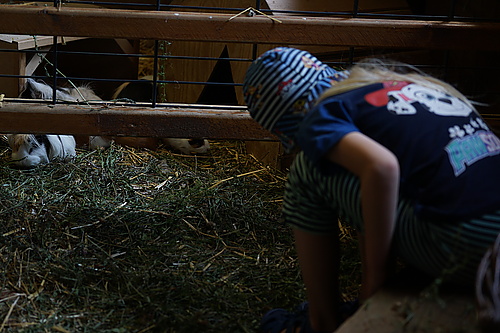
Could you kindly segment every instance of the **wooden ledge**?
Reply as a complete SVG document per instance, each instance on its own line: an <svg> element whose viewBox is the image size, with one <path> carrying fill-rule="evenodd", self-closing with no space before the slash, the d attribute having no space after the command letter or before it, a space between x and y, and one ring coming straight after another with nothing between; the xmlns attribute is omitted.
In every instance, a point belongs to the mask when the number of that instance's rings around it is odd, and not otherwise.
<svg viewBox="0 0 500 333"><path fill-rule="evenodd" d="M86 135L136 136L143 137L191 137L227 140L264 140L277 141L278 139L264 129L250 117L245 108L222 106L203 107L190 105L149 108L140 105L134 106L122 106L105 103L101 103L89 105L61 104L52 105L29 103L4 102L0 110L0 133L40 133Z"/></svg>
<svg viewBox="0 0 500 333"><path fill-rule="evenodd" d="M477 322L477 310L473 290L467 290L456 287L447 287L433 288L432 282L424 283L419 282L418 272L413 278L407 275L400 278L394 283L384 288L363 304L361 308L341 326L334 333L398 333L402 332L423 333L455 333L459 332L476 333L481 332Z"/></svg>
<svg viewBox="0 0 500 333"><path fill-rule="evenodd" d="M308 45L321 45L441 49L500 50L498 39L500 32L500 23L492 22L423 21L415 20L339 18L325 17L273 15L279 22L261 15L250 17L213 13L158 11L142 11L107 9L42 7L29 5L1 5L0 10L0 32L5 34L44 35L70 36L77 37L119 38L200 41L217 41L221 42Z"/></svg>
<svg viewBox="0 0 500 333"><path fill-rule="evenodd" d="M149 103L138 103L134 106L125 106L107 102L95 103L91 105L63 104L53 105L41 100L37 103L26 103L10 102L6 98L0 107L0 133L40 133L88 135L134 136L145 137L194 137L225 140L239 140L280 141L276 137L263 128L251 118L245 107L237 106L214 106L183 104L163 104L153 109ZM496 131L500 131L500 118L495 115L485 115L486 122Z"/></svg>

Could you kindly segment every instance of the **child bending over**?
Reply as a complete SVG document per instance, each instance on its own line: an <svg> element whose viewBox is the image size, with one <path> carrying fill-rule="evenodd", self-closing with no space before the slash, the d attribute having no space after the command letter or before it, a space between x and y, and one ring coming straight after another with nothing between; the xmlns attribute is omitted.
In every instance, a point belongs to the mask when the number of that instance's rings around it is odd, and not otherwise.
<svg viewBox="0 0 500 333"><path fill-rule="evenodd" d="M470 102L451 85L403 66L404 73L375 60L363 62L344 72L338 72L322 63L307 52L291 48L278 48L265 53L250 65L245 78L244 94L251 116L264 127L279 137L286 150L300 149L289 172L284 198L283 212L285 221L292 227L303 279L307 290L307 301L296 314L280 309L271 310L261 321L261 331L269 332L333 332L340 323L338 279L339 255L338 218L359 230L362 265L361 302L373 295L386 282L390 256L397 255L407 263L434 277L451 278L454 283L473 285L478 264L485 252L500 232L500 140L488 127Z"/></svg>

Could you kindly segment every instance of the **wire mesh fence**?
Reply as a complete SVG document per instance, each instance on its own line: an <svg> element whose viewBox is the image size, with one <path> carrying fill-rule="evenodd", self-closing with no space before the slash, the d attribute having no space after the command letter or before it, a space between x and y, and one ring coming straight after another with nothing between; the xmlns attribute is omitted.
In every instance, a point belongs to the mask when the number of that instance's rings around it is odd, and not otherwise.
<svg viewBox="0 0 500 333"><path fill-rule="evenodd" d="M245 71L251 61L261 53L275 46L290 46L307 49L332 67L345 68L365 57L389 58L409 63L456 86L472 99L481 103L480 112L490 115L497 114L500 87L495 78L500 74L500 67L497 62L499 50L495 43L487 43L478 50L476 45L468 49L466 45L475 41L460 39L449 48L442 47L435 39L438 33L431 33L428 40L418 40L424 34L415 34L415 47L391 42L393 46L384 46L396 30L411 24L429 24L429 30L448 24L449 36L460 34L465 30L474 30L478 23L483 27L498 26L500 19L497 14L499 5L494 1L486 0L473 3L459 0L433 2L413 0L394 0L374 1L370 0L320 1L242 1L220 0L216 1L196 0L182 1L124 0L118 1L40 1L35 4L41 8L74 8L97 12L115 11L113 15L126 17L139 12L186 13L203 13L208 15L185 31L186 40L175 39L127 38L108 38L88 36L71 37L74 32L68 26L63 37L36 34L41 27L29 26L31 33L26 35L13 34L0 30L0 92L16 103L26 85L26 78L41 80L52 86L76 86L89 85L101 99L129 105L141 102L144 107L156 107L168 103L244 106L241 87ZM361 19L361 25L352 29L352 39L365 33L370 41L349 45L349 38L341 45L328 44L318 45L293 44L288 40L281 42L257 42L250 40L226 41L222 32L220 41L203 40L204 21L222 13L229 15L228 21L235 18L256 16L270 18L277 25L285 18L298 18L311 22L311 28L306 24L297 31L288 31L293 41L293 36L313 34L317 31L313 27L317 20L331 25L331 29L324 29L324 34L335 34L338 18L346 20ZM373 25L385 20L395 24L393 29L378 30L370 35ZM1 6L23 6L23 1L11 1ZM117 95L117 89L122 89L124 85L131 85L125 94ZM58 103L54 89L51 103ZM128 20L121 20L124 30Z"/></svg>

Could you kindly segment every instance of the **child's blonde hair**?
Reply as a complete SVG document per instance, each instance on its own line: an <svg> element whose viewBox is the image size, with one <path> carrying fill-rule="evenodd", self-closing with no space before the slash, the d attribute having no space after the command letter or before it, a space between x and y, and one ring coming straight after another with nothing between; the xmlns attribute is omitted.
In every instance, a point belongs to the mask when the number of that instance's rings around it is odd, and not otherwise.
<svg viewBox="0 0 500 333"><path fill-rule="evenodd" d="M473 109L475 109L470 101L461 93L451 85L422 72L413 66L392 61L390 62L385 62L379 59L366 59L357 64L350 69L350 73L348 78L335 84L321 95L318 101L336 95L364 86L378 82L389 81L409 82L445 93L460 99Z"/></svg>

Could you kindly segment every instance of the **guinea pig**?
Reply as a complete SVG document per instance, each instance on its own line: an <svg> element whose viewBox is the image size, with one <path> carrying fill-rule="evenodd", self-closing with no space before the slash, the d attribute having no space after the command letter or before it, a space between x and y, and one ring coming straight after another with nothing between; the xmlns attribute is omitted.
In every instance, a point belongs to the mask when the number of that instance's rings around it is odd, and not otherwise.
<svg viewBox="0 0 500 333"><path fill-rule="evenodd" d="M136 102L152 102L153 86L153 76L145 76L140 78L140 81L122 83L116 90L112 98L114 100L122 100ZM150 148L151 145L157 145L161 142L167 147L185 154L206 154L210 148L208 140L200 138L164 138L160 139L152 138L147 138L151 140L156 140L156 142L148 141L148 145L146 147ZM115 143L133 146L140 146L136 141L140 138L115 137Z"/></svg>
<svg viewBox="0 0 500 333"><path fill-rule="evenodd" d="M38 135L30 134L8 134L7 137L9 145L12 148L11 159L13 166L26 169L33 168L42 164L45 164L55 160L69 161L76 156L76 143L74 137L70 135L52 135L42 134Z"/></svg>

